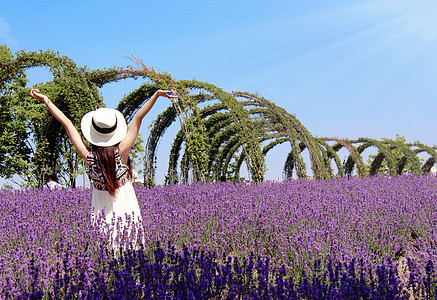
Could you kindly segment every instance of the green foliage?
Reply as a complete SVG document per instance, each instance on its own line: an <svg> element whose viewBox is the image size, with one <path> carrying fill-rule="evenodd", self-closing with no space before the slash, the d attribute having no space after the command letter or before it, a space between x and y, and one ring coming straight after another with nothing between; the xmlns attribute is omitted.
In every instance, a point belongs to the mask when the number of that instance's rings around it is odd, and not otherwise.
<svg viewBox="0 0 437 300"><path fill-rule="evenodd" d="M158 72L133 56L129 57L136 67L89 70L85 67L79 67L69 58L52 51L27 52L21 51L13 55L6 46L0 46L0 171L0 176L9 178L18 173L25 181L27 186L36 186L43 183L47 175L55 172L70 186L75 187L75 178L82 173L83 163L67 136L64 129L46 110L44 105L30 97L25 71L34 67L48 68L53 75L53 80L34 86L44 92L77 126L85 113L103 105L98 89L106 84L128 78L145 79L145 83L122 99L117 106L129 122L139 108L159 89L175 90L178 95L151 125L149 134L144 147L142 138L138 137L132 151L133 164L136 168L144 160L145 185L155 185L156 152L159 142L171 124L178 118L181 128L175 137L170 153L166 184L182 181L198 181L239 180L241 165L246 162L252 180L259 182L264 181L265 165L265 155L277 145L287 142L291 149L285 160L284 169L285 177L292 177L294 173L299 177L307 177L307 169L303 154L307 150L314 178L323 179L352 173L355 168L358 176L366 176L378 173L386 173L392 176L405 173L421 174L430 170L437 160L437 149L416 142L410 145L402 136L397 136L396 140L361 138L354 140L335 138L317 138L310 133L297 117L259 95L242 92L229 93L211 84L194 80L176 80L167 72ZM377 147L378 154L370 157L367 165L363 161L362 153L369 147ZM349 151L349 157L342 163L338 153L343 147ZM424 151L431 156L425 163L417 155Z"/></svg>
<svg viewBox="0 0 437 300"><path fill-rule="evenodd" d="M2 187L4 189L12 189L13 188L11 184L7 183L4 183Z"/></svg>
<svg viewBox="0 0 437 300"><path fill-rule="evenodd" d="M69 58L52 51L27 52L21 51L13 55L4 45L1 49L0 86L0 92L3 96L1 106L2 120L7 119L15 122L10 124L12 128L2 127L1 134L3 141L8 135L15 137L14 144L5 143L7 148L0 150L3 156L0 157L1 175L9 178L14 174L20 175L27 186L35 186L43 184L47 176L56 172L68 185L75 187L75 177L81 173L81 160L73 148L62 125L48 113L42 103L30 97L30 88L26 87L25 70L34 67L47 67L53 75L53 80L34 86L49 97L52 101L74 124L79 125L83 115L87 112L103 105L96 86L92 81L89 72L86 68L79 67ZM15 164L10 162L11 158L16 160ZM14 170L8 173L7 168Z"/></svg>
<svg viewBox="0 0 437 300"><path fill-rule="evenodd" d="M423 159L416 156L416 153L408 146L406 142L406 138L397 134L395 140L390 139L386 138L382 138L383 143L389 146L389 150L393 160L393 165L396 169L395 170L398 175L407 173L420 175L422 171L421 170L421 163ZM388 160L383 160L376 171L376 173L383 174L390 174L391 172L389 162ZM369 155L368 162L368 168L370 169L378 155Z"/></svg>
<svg viewBox="0 0 437 300"><path fill-rule="evenodd" d="M31 162L29 157L32 153L32 149L28 142L30 135L27 128L29 123L27 115L26 105L21 105L24 101L25 87L27 80L24 72L20 71L9 75L3 79L0 91L0 176L10 179L15 174L25 174ZM9 63L13 60L13 55L5 45L0 45L0 61L1 65Z"/></svg>
<svg viewBox="0 0 437 300"><path fill-rule="evenodd" d="M132 161L132 166L135 170L136 167L141 165L145 158L144 153L144 146L142 145L145 141L141 138L141 134L138 134L138 135L134 143L130 153L130 157ZM143 170L139 169L138 171L137 169L138 175L142 173Z"/></svg>

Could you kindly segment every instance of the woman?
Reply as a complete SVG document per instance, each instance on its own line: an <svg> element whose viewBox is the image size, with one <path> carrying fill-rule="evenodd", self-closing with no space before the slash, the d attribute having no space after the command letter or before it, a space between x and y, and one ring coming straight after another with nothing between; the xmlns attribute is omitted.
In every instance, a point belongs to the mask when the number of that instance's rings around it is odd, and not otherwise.
<svg viewBox="0 0 437 300"><path fill-rule="evenodd" d="M159 89L141 108L134 117L128 129L125 119L121 113L115 109L101 108L84 115L81 122L81 130L86 140L91 144L91 148L87 147L71 121L50 101L48 97L42 94L36 89L32 89L30 93L33 98L41 100L52 114L65 128L70 139L87 166L93 189L92 196L93 221L95 216L104 211L106 223L111 224L114 217L116 222L120 217L123 223L129 218L138 222L141 216L136 196L132 184L132 172L129 162L129 153L138 134L142 120L155 103L158 97L176 98L177 96L170 92Z"/></svg>
<svg viewBox="0 0 437 300"><path fill-rule="evenodd" d="M57 181L57 176L54 174L50 174L48 178L48 182L44 185L44 188L46 188L50 190L58 190L62 189L62 187Z"/></svg>

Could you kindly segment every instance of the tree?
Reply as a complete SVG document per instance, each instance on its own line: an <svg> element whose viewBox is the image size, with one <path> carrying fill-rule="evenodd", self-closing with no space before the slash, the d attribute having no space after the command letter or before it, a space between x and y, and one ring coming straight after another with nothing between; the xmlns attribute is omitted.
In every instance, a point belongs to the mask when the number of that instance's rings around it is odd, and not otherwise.
<svg viewBox="0 0 437 300"><path fill-rule="evenodd" d="M10 179L16 174L23 176L27 175L31 161L31 155L33 150L29 142L30 134L28 130L29 121L28 116L28 112L23 104L26 101L24 96L27 80L24 71L19 71L9 75L5 80L0 91L0 176ZM4 45L0 45L0 64L8 63L13 60L13 56L9 49Z"/></svg>
<svg viewBox="0 0 437 300"><path fill-rule="evenodd" d="M52 117L43 104L31 98L29 94L30 88L26 87L25 70L34 67L47 67L53 75L53 80L35 86L43 93L47 94L54 104L60 109L78 126L83 115L87 112L95 109L104 106L96 84L92 81L92 77L89 70L84 67L79 67L69 58L52 51L27 52L21 51L13 55L4 45L1 49L0 92L3 96L1 104L2 119L9 122L11 128L5 125L0 131L1 137L5 145L0 151L1 176L9 178L15 173L21 176L27 186L37 186L44 183L48 174L57 173L70 187L75 187L75 179L82 169L82 160L73 147L64 129L58 121ZM93 76L98 76L103 72L94 72ZM12 171L7 171L9 167Z"/></svg>

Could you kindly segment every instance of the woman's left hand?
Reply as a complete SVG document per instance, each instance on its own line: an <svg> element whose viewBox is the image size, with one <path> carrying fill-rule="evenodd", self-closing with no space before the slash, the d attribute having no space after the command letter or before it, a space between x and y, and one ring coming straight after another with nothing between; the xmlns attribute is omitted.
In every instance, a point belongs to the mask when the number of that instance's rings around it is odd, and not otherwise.
<svg viewBox="0 0 437 300"><path fill-rule="evenodd" d="M32 89L30 93L30 95L34 98L38 100L40 100L46 104L46 105L50 102L49 98L45 95L41 94L38 89Z"/></svg>

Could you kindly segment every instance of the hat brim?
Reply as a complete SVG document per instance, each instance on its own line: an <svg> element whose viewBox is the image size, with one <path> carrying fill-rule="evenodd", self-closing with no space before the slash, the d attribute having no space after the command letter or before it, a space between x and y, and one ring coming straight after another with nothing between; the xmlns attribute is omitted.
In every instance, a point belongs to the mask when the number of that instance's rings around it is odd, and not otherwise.
<svg viewBox="0 0 437 300"><path fill-rule="evenodd" d="M98 132L93 128L92 123L92 119L95 111L91 111L84 115L81 121L81 130L86 140L92 144L98 146L105 147L112 146L122 141L122 140L126 135L127 130L127 126L126 121L123 115L118 111L114 109L109 109L115 113L117 120L117 126L114 132L110 134L103 134Z"/></svg>

